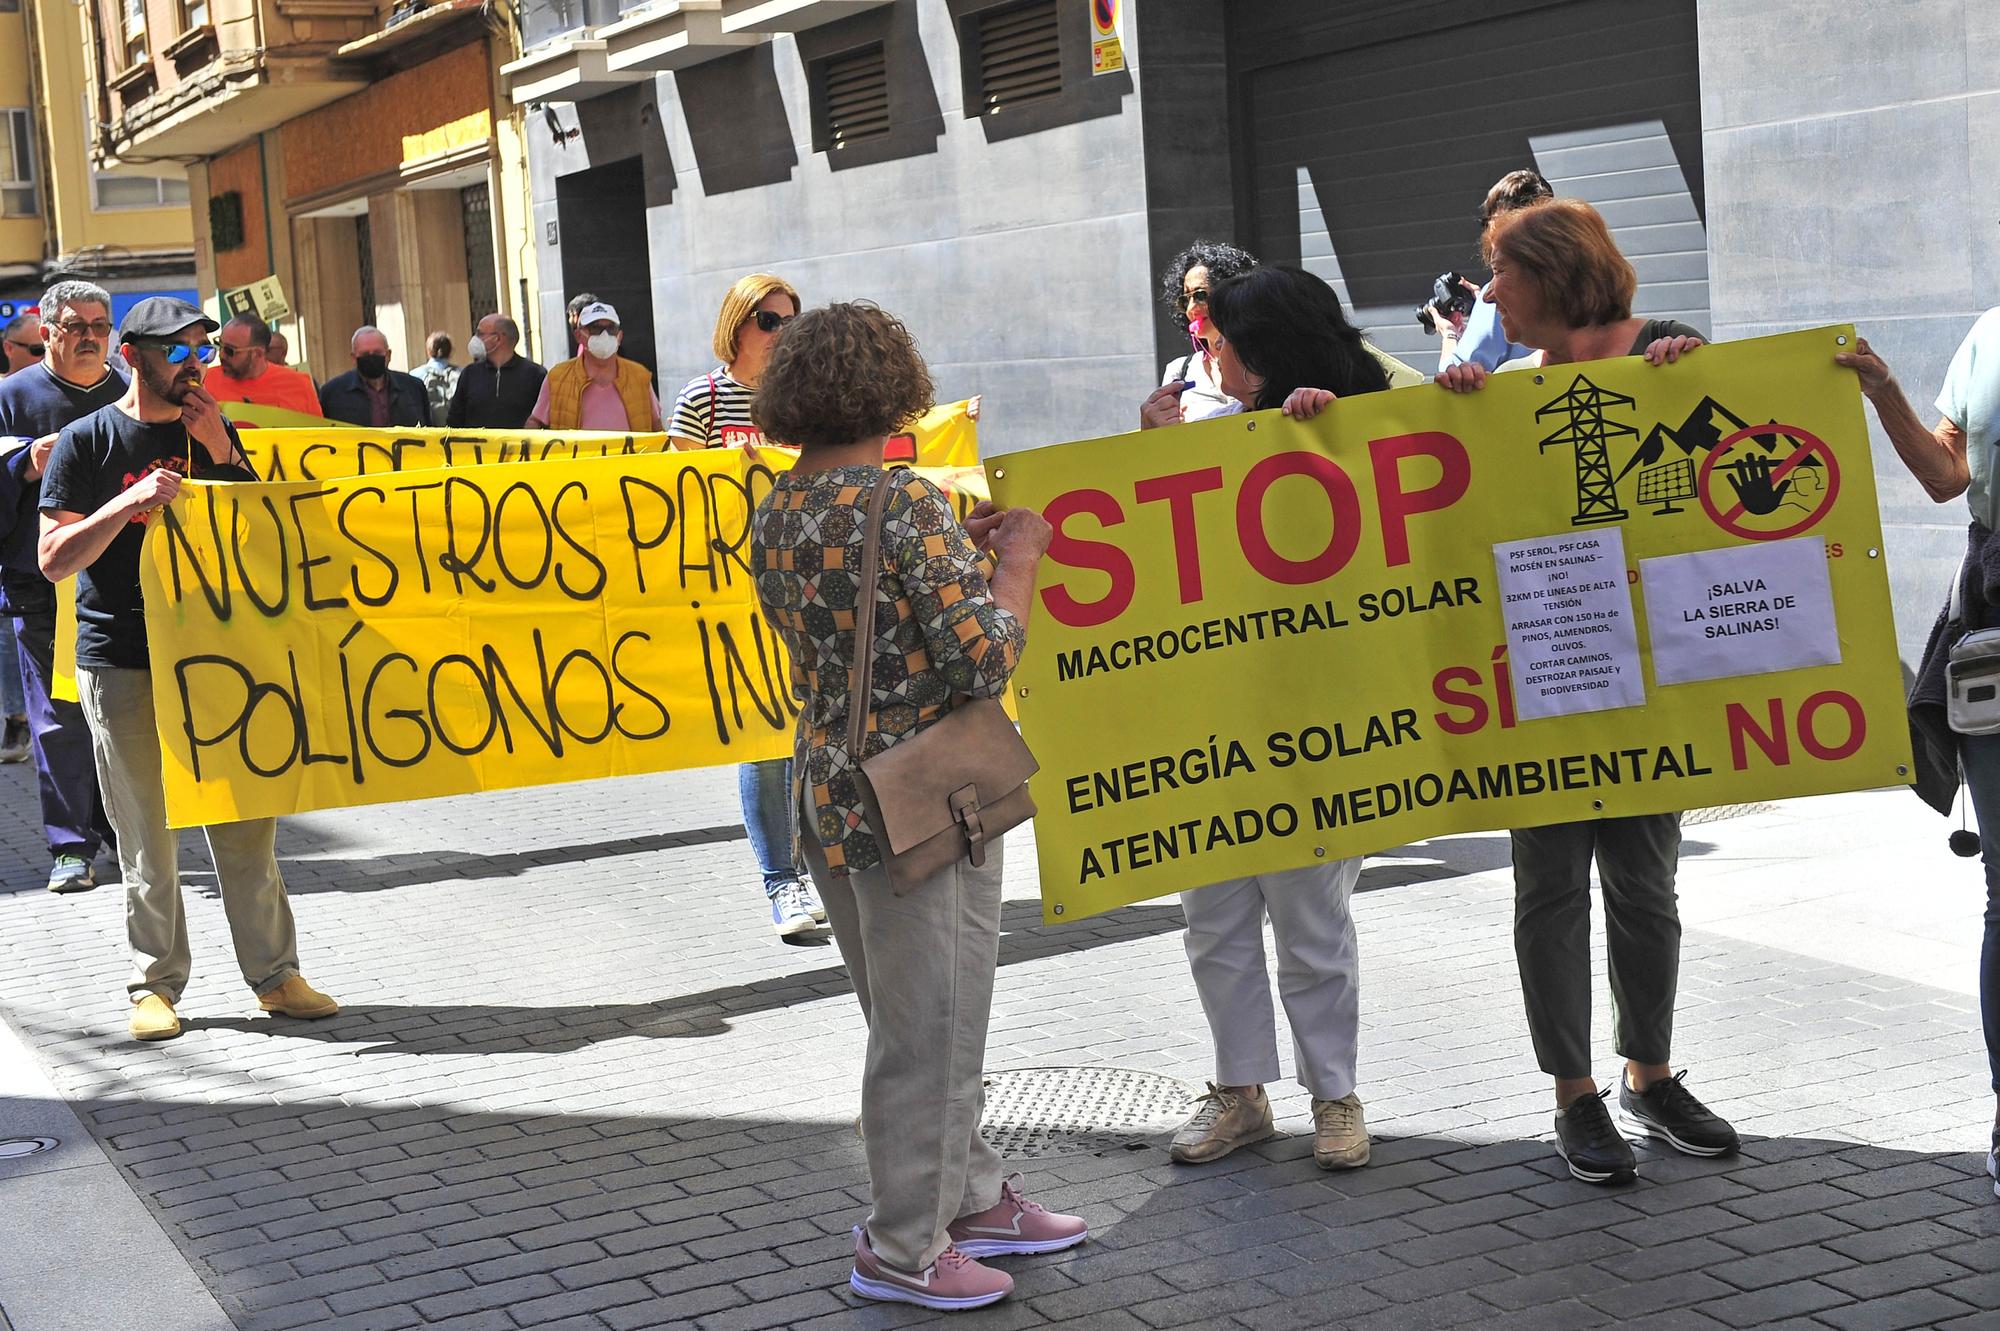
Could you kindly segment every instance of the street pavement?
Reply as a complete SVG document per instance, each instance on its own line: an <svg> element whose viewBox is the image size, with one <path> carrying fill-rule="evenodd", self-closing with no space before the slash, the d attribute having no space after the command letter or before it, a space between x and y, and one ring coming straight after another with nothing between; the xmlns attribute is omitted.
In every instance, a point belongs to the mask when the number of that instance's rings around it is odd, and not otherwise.
<svg viewBox="0 0 2000 1331"><path fill-rule="evenodd" d="M642 1328L866 1330L946 1321L921 1309L863 1304L844 1285L867 1186L854 1117L864 1032L836 950L772 938L726 769L299 816L280 835L307 975L346 1006L319 1024L260 1017L238 979L200 838L183 848L196 969L179 1041L142 1047L125 1038L123 897L115 887L64 899L45 893L30 769L0 768L0 1015L30 1053L0 1057L0 1134L90 1135L0 1172L0 1322L25 1331L191 1328ZM1978 1030L1979 868L1945 849L1946 824L1903 791L1804 800L1689 826L1681 876L1686 931L1675 1062L1746 1137L1740 1158L1702 1162L1641 1148L1642 1181L1616 1190L1570 1182L1550 1149L1550 1088L1533 1066L1517 989L1505 834L1477 834L1409 846L1370 860L1356 904L1364 967L1361 1087L1377 1146L1368 1168L1335 1176L1312 1166L1305 1093L1274 1086L1282 1136L1206 1168L1172 1166L1159 1134L1021 1162L1032 1196L1092 1221L1092 1241L1066 1255L1012 1261L1018 1292L999 1307L950 1319L968 1328L1477 1328L2000 1327L2000 1206L1981 1167L1991 1105ZM1175 1079L1196 1093L1208 1072L1207 1041L1170 901L1049 928L1040 922L1029 837L1009 843L1007 898L988 1072L1091 1066ZM1600 983L1599 1074L1616 1075Z"/></svg>

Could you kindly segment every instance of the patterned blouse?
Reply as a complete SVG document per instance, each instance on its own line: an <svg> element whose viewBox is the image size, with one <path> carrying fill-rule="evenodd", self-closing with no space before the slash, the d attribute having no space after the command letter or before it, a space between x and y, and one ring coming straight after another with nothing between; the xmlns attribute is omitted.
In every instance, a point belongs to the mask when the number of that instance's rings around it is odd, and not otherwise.
<svg viewBox="0 0 2000 1331"><path fill-rule="evenodd" d="M1024 625L992 599L984 559L971 544L943 493L931 482L906 471L854 466L807 473L781 472L754 517L751 568L765 616L780 633L806 684L793 762L795 808L802 788L810 789L819 843L834 876L879 865L881 853L863 812L846 740L860 551L872 487L887 475L897 486L884 517L869 714L863 746L865 760L940 720L960 696L992 698L1003 694L1025 641Z"/></svg>

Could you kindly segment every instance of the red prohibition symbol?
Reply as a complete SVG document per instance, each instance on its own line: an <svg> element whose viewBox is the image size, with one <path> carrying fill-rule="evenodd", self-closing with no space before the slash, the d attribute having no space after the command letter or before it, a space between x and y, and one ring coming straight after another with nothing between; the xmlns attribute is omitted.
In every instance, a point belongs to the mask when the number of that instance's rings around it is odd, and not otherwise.
<svg viewBox="0 0 2000 1331"><path fill-rule="evenodd" d="M1769 541L1786 539L1812 528L1830 512L1840 490L1840 471L1831 448L1810 432L1795 426L1773 423L1748 426L1722 439L1704 458L1697 475L1697 489L1702 507L1712 521L1728 533L1748 540ZM1746 508L1740 500L1732 501L1726 508L1719 504L1713 492L1715 463L1740 442L1775 435L1800 441L1798 447L1771 468L1768 480L1773 487L1779 485L1809 458L1818 457L1827 475L1824 491L1815 507L1800 519L1780 529L1766 530L1745 524Z"/></svg>

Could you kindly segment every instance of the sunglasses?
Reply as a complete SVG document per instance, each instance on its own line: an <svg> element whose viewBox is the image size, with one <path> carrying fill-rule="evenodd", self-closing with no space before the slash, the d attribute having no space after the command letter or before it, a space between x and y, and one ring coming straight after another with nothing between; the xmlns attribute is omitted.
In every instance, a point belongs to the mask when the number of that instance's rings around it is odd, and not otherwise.
<svg viewBox="0 0 2000 1331"><path fill-rule="evenodd" d="M781 315L769 310L757 310L751 317L757 328L767 334L775 333L791 322L795 316Z"/></svg>
<svg viewBox="0 0 2000 1331"><path fill-rule="evenodd" d="M216 355L216 346L207 342L193 345L182 343L150 342L135 342L134 344L162 351L166 362L172 365L184 364L192 355L202 364L210 363Z"/></svg>
<svg viewBox="0 0 2000 1331"><path fill-rule="evenodd" d="M23 350L33 357L39 358L45 354L46 348L44 344L23 342L15 339L6 339L7 344Z"/></svg>
<svg viewBox="0 0 2000 1331"><path fill-rule="evenodd" d="M102 338L110 336L114 328L109 321L103 320L88 323L73 320L61 322L55 325L63 333L71 337L81 337L88 334Z"/></svg>
<svg viewBox="0 0 2000 1331"><path fill-rule="evenodd" d="M1199 304L1204 305L1208 304L1210 292L1205 288L1199 288L1192 291L1185 292L1182 297L1182 304L1187 305Z"/></svg>

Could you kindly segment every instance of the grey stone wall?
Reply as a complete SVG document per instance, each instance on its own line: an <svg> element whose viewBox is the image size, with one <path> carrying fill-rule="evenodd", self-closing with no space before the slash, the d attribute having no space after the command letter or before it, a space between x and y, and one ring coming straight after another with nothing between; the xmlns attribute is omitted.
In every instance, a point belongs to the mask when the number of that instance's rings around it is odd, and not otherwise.
<svg viewBox="0 0 2000 1331"><path fill-rule="evenodd" d="M1903 0L1881 5L1832 5L1820 0L1699 0L1711 300L1716 336L1734 338L1851 320L1891 364L1923 419L1936 421L1935 396L1952 353L1979 313L2000 301L2000 78L1991 56L2000 46L2000 5L1990 0ZM1966 506L1931 504L1897 459L1869 411L1898 634L1906 662L1914 664L1963 548Z"/></svg>
<svg viewBox="0 0 2000 1331"><path fill-rule="evenodd" d="M1138 403L1156 380L1142 137L1135 79L1104 80L1091 117L1010 134L964 114L953 0L906 0L881 12L924 52L930 88L910 89L929 127L908 155L838 169L813 147L805 62L815 35L778 36L754 58L736 56L557 112L584 133L564 146L529 127L543 330L560 330L565 296L561 245L548 243L558 176L644 150L654 323L663 400L713 365L710 342L719 301L738 275L766 269L788 278L809 305L866 297L900 316L916 335L943 401L983 394L982 447L987 455L1132 429Z"/></svg>

